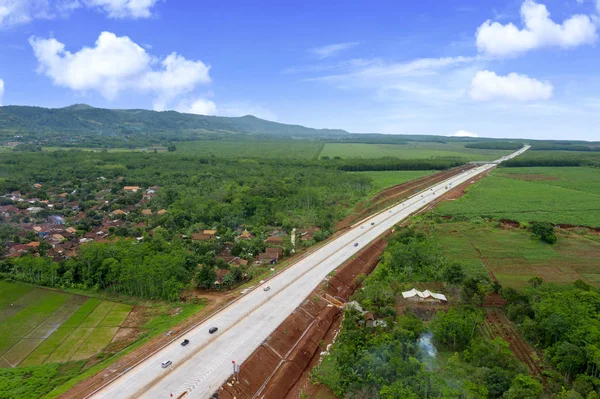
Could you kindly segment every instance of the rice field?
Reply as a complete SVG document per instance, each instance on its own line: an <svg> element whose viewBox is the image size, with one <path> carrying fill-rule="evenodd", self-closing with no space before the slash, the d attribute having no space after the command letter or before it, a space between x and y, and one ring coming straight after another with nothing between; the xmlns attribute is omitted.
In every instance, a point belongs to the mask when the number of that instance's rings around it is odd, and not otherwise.
<svg viewBox="0 0 600 399"><path fill-rule="evenodd" d="M88 359L103 350L112 340L131 311L133 306L73 294L29 286L24 284L0 281L0 367L30 366L51 363L61 363Z"/></svg>

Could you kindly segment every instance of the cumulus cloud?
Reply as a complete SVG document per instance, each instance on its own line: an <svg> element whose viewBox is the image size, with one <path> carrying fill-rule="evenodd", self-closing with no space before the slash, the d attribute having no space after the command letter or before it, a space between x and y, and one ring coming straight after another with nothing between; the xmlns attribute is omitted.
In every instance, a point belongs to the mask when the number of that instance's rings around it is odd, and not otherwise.
<svg viewBox="0 0 600 399"><path fill-rule="evenodd" d="M2 106L2 101L4 93L4 82L1 78L0 81L0 106Z"/></svg>
<svg viewBox="0 0 600 399"><path fill-rule="evenodd" d="M216 104L212 101L207 99L201 98L197 98L193 99L188 99L181 102L179 104L176 108L176 111L184 113L198 114L201 115L214 115L217 113L217 109Z"/></svg>
<svg viewBox="0 0 600 399"><path fill-rule="evenodd" d="M476 32L476 43L479 51L489 55L502 57L518 55L537 48L550 47L570 48L595 42L597 38L597 25L590 16L580 14L571 16L560 24L553 21L545 5L537 3L533 0L525 0L521 7L521 18L524 25L521 29L511 23L505 25L489 20L483 23Z"/></svg>
<svg viewBox="0 0 600 399"><path fill-rule="evenodd" d="M479 137L478 134L464 130L459 130L450 136L453 137L472 137L474 138Z"/></svg>
<svg viewBox="0 0 600 399"><path fill-rule="evenodd" d="M341 52L345 50L353 47L359 44L361 42L348 42L344 43L340 43L327 45L314 48L309 50L313 55L320 59L324 59L336 55Z"/></svg>
<svg viewBox="0 0 600 399"><path fill-rule="evenodd" d="M531 78L526 75L511 73L505 76L500 76L493 72L485 70L477 72L471 83L470 94L471 98L477 101L506 100L511 100L525 102L539 100L545 100L551 98L553 90L552 84L548 82L544 82Z"/></svg>
<svg viewBox="0 0 600 399"><path fill-rule="evenodd" d="M157 0L83 0L83 4L89 7L99 9L107 13L110 18L119 18L117 19L128 18L138 19L141 18L148 18L152 15L151 11L152 7L156 4Z"/></svg>
<svg viewBox="0 0 600 399"><path fill-rule="evenodd" d="M131 18L135 19L144 18L148 18L152 16L152 9L158 0L0 0L0 28L5 28L16 25L28 23L36 19L50 19L58 17L65 17L78 8L86 7L103 12L110 18Z"/></svg>
<svg viewBox="0 0 600 399"><path fill-rule="evenodd" d="M209 74L210 67L199 61L188 60L174 52L161 61L147 53L144 49L126 36L119 37L110 32L102 32L93 47L85 47L74 53L67 51L64 44L53 38L47 39L32 36L29 40L38 61L38 72L47 75L55 85L78 91L96 91L109 100L115 99L122 91L133 91L154 95L154 108L161 111L173 100L194 90L197 86L211 82Z"/></svg>

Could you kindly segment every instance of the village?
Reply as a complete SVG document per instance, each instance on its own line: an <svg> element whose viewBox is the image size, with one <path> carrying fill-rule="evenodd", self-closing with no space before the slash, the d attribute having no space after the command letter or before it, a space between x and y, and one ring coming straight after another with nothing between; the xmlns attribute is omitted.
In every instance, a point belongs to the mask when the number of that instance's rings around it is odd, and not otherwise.
<svg viewBox="0 0 600 399"><path fill-rule="evenodd" d="M145 236L153 236L156 229L164 229L163 225L171 223L167 209L157 207L157 201L153 201L161 190L159 186L142 187L135 185L124 185L121 177L111 184L103 176L95 182L64 191L46 187L43 183L36 183L19 191L11 192L0 196L0 220L4 225L2 232L4 247L0 249L0 255L7 259L30 255L48 257L59 263L76 257L81 246L91 242L100 243L123 239L143 241ZM276 264L284 258L296 252L297 247L309 246L320 240L318 227L286 231L282 228L273 227L253 230L250 226L239 226L233 229L221 226L211 228L196 228L187 234L173 231L168 238L180 240L193 252L195 248L208 245L213 256L211 262L216 268L216 279L210 288L220 289L224 284L226 276L235 268L261 267ZM245 272L246 277L252 275Z"/></svg>

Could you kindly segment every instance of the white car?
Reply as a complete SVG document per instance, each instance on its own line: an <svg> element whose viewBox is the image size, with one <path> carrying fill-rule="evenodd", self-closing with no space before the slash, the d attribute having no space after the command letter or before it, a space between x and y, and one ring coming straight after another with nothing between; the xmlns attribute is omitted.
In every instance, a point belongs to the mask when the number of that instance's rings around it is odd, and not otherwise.
<svg viewBox="0 0 600 399"><path fill-rule="evenodd" d="M172 361L168 360L169 361L165 361L161 363L162 368L166 368L172 364Z"/></svg>
<svg viewBox="0 0 600 399"><path fill-rule="evenodd" d="M265 286L263 290L265 291L269 291L270 290L270 286L266 286L266 288Z"/></svg>

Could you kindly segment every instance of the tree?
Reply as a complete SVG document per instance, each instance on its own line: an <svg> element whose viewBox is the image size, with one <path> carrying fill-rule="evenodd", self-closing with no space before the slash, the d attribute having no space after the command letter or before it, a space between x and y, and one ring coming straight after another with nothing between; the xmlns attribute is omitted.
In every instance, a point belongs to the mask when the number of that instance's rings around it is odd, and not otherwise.
<svg viewBox="0 0 600 399"><path fill-rule="evenodd" d="M554 229L551 223L545 222L534 222L531 229L533 236L539 238L540 240L549 244L553 244L556 243L557 239Z"/></svg>
<svg viewBox="0 0 600 399"><path fill-rule="evenodd" d="M542 387L541 383L537 380L529 376L520 374L513 379L510 389L503 395L503 399L539 399L542 392Z"/></svg>
<svg viewBox="0 0 600 399"><path fill-rule="evenodd" d="M217 276L216 272L213 266L207 265L203 265L200 270L196 276L196 280L198 287L205 288L212 288Z"/></svg>
<svg viewBox="0 0 600 399"><path fill-rule="evenodd" d="M444 268L443 272L443 276L444 280L450 284L461 284L464 279L466 275L465 275L463 266L458 263L451 263Z"/></svg>

